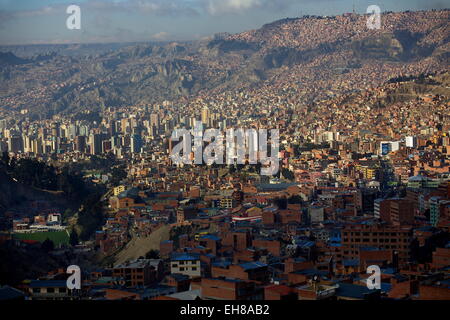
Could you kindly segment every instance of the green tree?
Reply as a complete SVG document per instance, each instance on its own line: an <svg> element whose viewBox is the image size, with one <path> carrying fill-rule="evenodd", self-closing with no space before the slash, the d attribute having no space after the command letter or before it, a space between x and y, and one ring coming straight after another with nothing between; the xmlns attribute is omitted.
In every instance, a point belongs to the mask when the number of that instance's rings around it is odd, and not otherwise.
<svg viewBox="0 0 450 320"><path fill-rule="evenodd" d="M72 229L71 234L70 232L70 237L69 241L72 246L74 246L78 245L79 241L78 234L75 230L76 229Z"/></svg>
<svg viewBox="0 0 450 320"><path fill-rule="evenodd" d="M104 220L104 216L102 210L102 205L100 201L101 195L99 194L93 194L86 199L83 203L83 210L79 213L78 218L78 223L82 228L79 238L83 241L89 240L95 231L103 224Z"/></svg>
<svg viewBox="0 0 450 320"><path fill-rule="evenodd" d="M274 200L274 204L280 209L283 210L287 209L287 206L288 202L286 198L278 198Z"/></svg>
<svg viewBox="0 0 450 320"><path fill-rule="evenodd" d="M8 167L10 162L10 158L8 152L7 153L6 151L2 153L1 162L3 164L7 167Z"/></svg>
<svg viewBox="0 0 450 320"><path fill-rule="evenodd" d="M127 173L124 169L119 167L116 167L112 169L111 174L112 175L111 182L114 186L117 186L121 184L121 181L127 178Z"/></svg>
<svg viewBox="0 0 450 320"><path fill-rule="evenodd" d="M160 257L159 251L157 250L152 249L148 252L147 253L145 257L147 259L159 259Z"/></svg>
<svg viewBox="0 0 450 320"><path fill-rule="evenodd" d="M302 198L298 195L294 195L292 196L288 199L288 203L291 204L301 204L302 202Z"/></svg>
<svg viewBox="0 0 450 320"><path fill-rule="evenodd" d="M295 178L294 173L288 169L287 168L283 168L282 170L282 174L284 178L290 180L294 180Z"/></svg>
<svg viewBox="0 0 450 320"><path fill-rule="evenodd" d="M54 245L53 241L48 238L43 242L42 242L41 246L42 250L43 250L48 253L49 252L53 250L54 250Z"/></svg>

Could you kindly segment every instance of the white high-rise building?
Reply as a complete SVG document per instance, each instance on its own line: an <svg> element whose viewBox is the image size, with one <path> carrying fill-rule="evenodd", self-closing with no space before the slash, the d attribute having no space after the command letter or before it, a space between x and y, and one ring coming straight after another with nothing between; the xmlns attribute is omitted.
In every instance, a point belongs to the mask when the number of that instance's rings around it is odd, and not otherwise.
<svg viewBox="0 0 450 320"><path fill-rule="evenodd" d="M405 140L406 146L407 147L411 148L415 148L417 145L417 138L414 136L407 136Z"/></svg>

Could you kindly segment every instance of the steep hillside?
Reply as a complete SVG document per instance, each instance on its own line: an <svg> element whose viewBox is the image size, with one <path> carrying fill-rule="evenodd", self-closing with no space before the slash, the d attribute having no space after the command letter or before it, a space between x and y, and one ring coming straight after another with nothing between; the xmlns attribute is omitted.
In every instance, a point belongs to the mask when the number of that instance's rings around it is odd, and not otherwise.
<svg viewBox="0 0 450 320"><path fill-rule="evenodd" d="M30 116L50 116L55 113L85 110L99 110L105 107L137 104L158 103L183 97L193 97L199 94L262 86L273 86L281 79L304 79L311 82L317 79L331 82L331 86L339 83L335 70L342 70L355 78L364 74L367 78L366 84L376 85L406 70L429 73L442 70L447 67L449 51L449 10L383 14L383 26L381 30L369 30L366 26L367 15L325 17L308 17L281 20L265 25L259 29L232 35L226 35L207 41L161 44L141 44L125 46L111 46L104 50L93 47L92 54L69 55L65 47L56 54L16 62L7 54L14 63L0 64L0 108L11 110L20 117L19 110L28 109ZM392 69L392 74L371 72L376 66ZM361 82L354 82L355 90L363 88Z"/></svg>
<svg viewBox="0 0 450 320"><path fill-rule="evenodd" d="M15 181L7 174L5 169L0 166L0 214L3 214L6 210L13 209L19 209L24 207L31 201L37 201L42 200L49 201L56 206L64 208L70 207L65 198L58 193L40 190L31 187L27 185L22 184Z"/></svg>

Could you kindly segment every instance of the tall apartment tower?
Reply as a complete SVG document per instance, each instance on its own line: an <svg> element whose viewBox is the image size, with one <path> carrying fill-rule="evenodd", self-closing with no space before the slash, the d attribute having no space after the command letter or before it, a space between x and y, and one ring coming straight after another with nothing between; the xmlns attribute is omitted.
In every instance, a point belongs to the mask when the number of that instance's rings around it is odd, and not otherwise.
<svg viewBox="0 0 450 320"><path fill-rule="evenodd" d="M205 106L202 111L201 118L203 124L208 126L209 125L210 115L210 110Z"/></svg>

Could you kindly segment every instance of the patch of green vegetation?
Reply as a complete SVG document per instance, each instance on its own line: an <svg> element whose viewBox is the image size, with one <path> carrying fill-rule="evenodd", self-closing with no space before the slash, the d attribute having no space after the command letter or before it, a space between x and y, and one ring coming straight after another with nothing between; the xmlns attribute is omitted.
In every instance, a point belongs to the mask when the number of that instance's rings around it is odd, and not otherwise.
<svg viewBox="0 0 450 320"><path fill-rule="evenodd" d="M38 241L42 243L43 242L47 239L50 239L56 245L54 246L58 246L61 244L69 244L69 234L65 231L49 231L47 232L24 233L15 233L14 236L15 239L24 240L33 240Z"/></svg>

